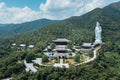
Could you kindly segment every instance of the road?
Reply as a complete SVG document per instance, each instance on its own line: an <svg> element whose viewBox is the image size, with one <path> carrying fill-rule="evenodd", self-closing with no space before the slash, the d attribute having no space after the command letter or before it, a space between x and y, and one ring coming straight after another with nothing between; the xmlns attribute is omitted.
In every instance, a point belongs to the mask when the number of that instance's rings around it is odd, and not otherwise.
<svg viewBox="0 0 120 80"><path fill-rule="evenodd" d="M82 65L83 64L88 63L96 59L97 57L97 51L102 47L100 46L96 48L95 48L94 52L93 50L94 56L86 61L83 62L75 65L76 66Z"/></svg>

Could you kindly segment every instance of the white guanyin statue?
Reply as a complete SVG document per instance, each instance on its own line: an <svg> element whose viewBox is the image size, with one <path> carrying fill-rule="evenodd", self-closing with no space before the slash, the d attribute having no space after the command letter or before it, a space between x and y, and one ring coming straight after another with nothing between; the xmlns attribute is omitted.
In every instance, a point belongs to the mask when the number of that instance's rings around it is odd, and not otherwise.
<svg viewBox="0 0 120 80"><path fill-rule="evenodd" d="M95 40L94 44L101 44L102 43L101 36L102 29L99 22L96 23L95 32Z"/></svg>

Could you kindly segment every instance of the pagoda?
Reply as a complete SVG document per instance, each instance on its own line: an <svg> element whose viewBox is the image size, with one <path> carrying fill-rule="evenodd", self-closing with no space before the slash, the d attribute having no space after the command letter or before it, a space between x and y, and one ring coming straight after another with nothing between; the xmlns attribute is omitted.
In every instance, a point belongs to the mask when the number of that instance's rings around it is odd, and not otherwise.
<svg viewBox="0 0 120 80"><path fill-rule="evenodd" d="M72 42L70 40L63 38L59 38L55 40L52 41L55 43L55 49L53 49L54 55L53 54L54 57L65 58L69 58L70 57L69 53L72 51L69 49L68 50L68 45L67 47L68 43Z"/></svg>

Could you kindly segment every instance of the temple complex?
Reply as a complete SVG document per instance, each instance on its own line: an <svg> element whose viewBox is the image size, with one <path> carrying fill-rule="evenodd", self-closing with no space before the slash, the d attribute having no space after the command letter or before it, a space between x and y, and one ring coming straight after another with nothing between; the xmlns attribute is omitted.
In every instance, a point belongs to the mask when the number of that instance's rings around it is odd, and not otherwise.
<svg viewBox="0 0 120 80"><path fill-rule="evenodd" d="M47 46L47 48L45 48L43 52L44 52L44 54L50 57L64 58L69 58L73 56L75 54L71 52L73 51L72 50L68 48L68 43L72 42L71 41L67 39L63 38L59 38L55 40L53 40L54 45L55 43L55 48L53 50L49 50L51 49L50 45Z"/></svg>
<svg viewBox="0 0 120 80"><path fill-rule="evenodd" d="M36 67L34 67L33 63L35 64L37 64L41 66L41 65L44 66L50 66L64 68L62 67L69 68L70 64L74 64L78 63L77 65L81 65L82 64L87 63L94 60L97 56L96 57L97 52L96 54L97 49L96 51L97 48L95 46L99 44L103 44L101 35L102 31L102 29L99 23L99 22L96 23L95 32L95 41L90 43L89 42L85 43L84 41L82 45L76 44L74 42L74 45L71 44L72 41L65 38L60 38L53 40L52 39L52 43L48 43L48 44L44 50L43 49L43 54L47 56L49 61L49 62L44 64L44 61L42 64L42 58L37 58L31 61L34 62L32 63L27 63L25 59L24 62L24 63L26 67L26 69L25 69L27 72L30 71L34 73L37 72L37 71ZM79 63L78 62L73 59L77 57L75 56L79 57L79 61L80 60L83 62ZM26 47L26 44L20 44L20 47ZM92 51L93 52L93 56L92 59L89 55L89 53L90 55ZM34 45L29 45L28 48L34 48ZM13 46L17 45L13 43L12 46ZM78 54L80 55L75 55Z"/></svg>

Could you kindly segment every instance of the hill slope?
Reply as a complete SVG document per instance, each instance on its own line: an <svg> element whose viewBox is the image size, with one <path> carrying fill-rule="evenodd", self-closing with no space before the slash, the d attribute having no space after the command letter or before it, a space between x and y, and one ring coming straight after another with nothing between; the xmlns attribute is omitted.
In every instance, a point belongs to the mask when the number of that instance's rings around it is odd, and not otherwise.
<svg viewBox="0 0 120 80"><path fill-rule="evenodd" d="M58 22L57 20L53 20L43 19L38 19L40 20L30 21L32 22L27 22L19 24L5 24L7 25L3 24L3 26L1 23L0 27L1 25L0 30L0 36L5 36L14 35L27 32L34 30L40 29L42 27L46 25L51 24Z"/></svg>
<svg viewBox="0 0 120 80"><path fill-rule="evenodd" d="M57 23L50 25L48 25L40 29L40 30L29 33L22 35L19 36L17 40L17 41L21 42L25 42L25 43L29 42L29 43L33 42L32 43L36 42L41 41L42 38L46 40L49 38L52 38L49 40L51 40L58 37L65 37L70 39L78 43L80 43L84 41L85 42L93 42L94 40L94 31L93 31L96 25L96 22L99 21L101 25L103 30L103 34L102 35L103 41L107 42L108 41L114 41L119 42L118 40L116 41L116 39L120 39L120 32L119 34L120 28L120 18L119 20L120 16L119 5L117 4L120 4L119 2L117 3L113 3L119 6L117 7L119 8L112 9L110 8L114 5L112 4L102 9L98 8L84 15L80 16L72 17ZM112 36L108 36L110 35L112 34ZM111 9L108 9L109 8ZM34 41L31 41L32 40Z"/></svg>

